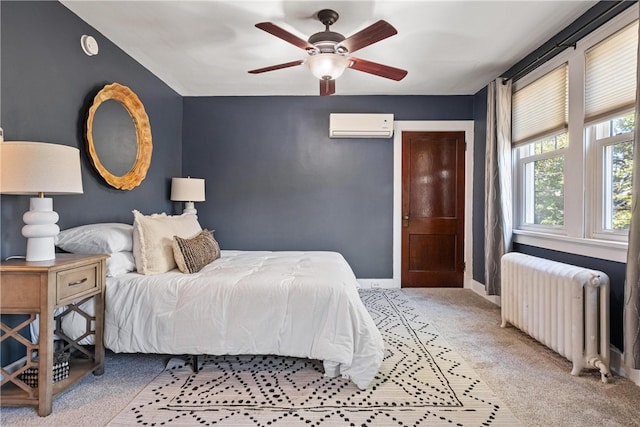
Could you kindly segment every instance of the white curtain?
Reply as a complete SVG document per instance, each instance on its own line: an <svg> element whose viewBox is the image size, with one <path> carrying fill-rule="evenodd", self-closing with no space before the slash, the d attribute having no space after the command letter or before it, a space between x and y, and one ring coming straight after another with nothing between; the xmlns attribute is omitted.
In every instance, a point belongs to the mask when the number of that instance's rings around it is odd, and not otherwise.
<svg viewBox="0 0 640 427"><path fill-rule="evenodd" d="M512 209L511 194L512 190L511 167L511 109L512 81L504 81L499 78L489 84L487 98L487 131L485 169L485 216L484 220L485 242L485 287L487 295L500 295L500 262L502 255L511 250L512 240Z"/></svg>
<svg viewBox="0 0 640 427"><path fill-rule="evenodd" d="M640 369L640 209L638 205L640 196L640 149L638 124L640 123L640 92L637 87L637 83L640 82L640 44L639 42L636 88L635 125L636 126L633 151L633 179L632 202L632 215L629 234L626 271L624 317L624 362L627 367L634 369Z"/></svg>

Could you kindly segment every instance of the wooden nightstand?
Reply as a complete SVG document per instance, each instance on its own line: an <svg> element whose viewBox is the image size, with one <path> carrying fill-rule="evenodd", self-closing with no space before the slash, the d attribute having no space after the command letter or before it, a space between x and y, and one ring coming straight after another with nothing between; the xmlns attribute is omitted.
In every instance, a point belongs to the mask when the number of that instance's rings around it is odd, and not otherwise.
<svg viewBox="0 0 640 427"><path fill-rule="evenodd" d="M29 262L22 260L5 261L0 263L0 314L29 314L29 319L12 329L0 323L3 333L1 340L14 339L26 346L27 365L12 374L2 370L2 378L0 393L0 405L5 406L37 406L39 416L47 416L52 412L52 398L90 373L101 375L104 371L104 347L103 340L105 276L107 255L87 255L57 254L56 259L51 261ZM70 359L69 378L53 383L53 334L64 336L60 330L61 320L68 310L54 317L54 310L61 306L66 306L87 318L88 332L94 335L95 343L92 349L78 344L79 340L63 339L64 351L74 350L75 356ZM39 313L39 344L33 344L17 332L36 319ZM32 388L19 379L18 375L29 367L38 368L38 388ZM89 316L76 306L94 297L95 316ZM38 362L31 362L31 356L34 350L38 351Z"/></svg>

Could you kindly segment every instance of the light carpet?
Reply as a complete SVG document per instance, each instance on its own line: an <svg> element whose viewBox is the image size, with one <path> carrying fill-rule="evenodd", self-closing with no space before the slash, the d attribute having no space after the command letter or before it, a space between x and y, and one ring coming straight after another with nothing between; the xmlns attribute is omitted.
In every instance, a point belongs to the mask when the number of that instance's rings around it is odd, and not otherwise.
<svg viewBox="0 0 640 427"><path fill-rule="evenodd" d="M186 360L174 358L160 374L121 412L111 421L110 426L152 425L185 426L190 425L257 426L292 426L307 425L330 426L423 426L516 426L521 424L510 411L428 322L419 314L406 295L397 290L360 290L361 298L381 332L385 342L386 355L378 374L366 390L360 390L348 379L324 377L321 361L275 356L207 356L201 358L199 372L195 374Z"/></svg>

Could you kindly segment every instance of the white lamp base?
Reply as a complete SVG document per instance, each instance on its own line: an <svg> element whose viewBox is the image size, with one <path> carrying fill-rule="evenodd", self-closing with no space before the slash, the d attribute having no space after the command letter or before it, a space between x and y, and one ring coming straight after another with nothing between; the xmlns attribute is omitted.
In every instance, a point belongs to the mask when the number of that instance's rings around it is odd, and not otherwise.
<svg viewBox="0 0 640 427"><path fill-rule="evenodd" d="M192 202L187 201L189 202L185 202L185 206L183 210L183 214L190 213L196 215L197 215L197 211L195 208L194 202L190 201Z"/></svg>
<svg viewBox="0 0 640 427"><path fill-rule="evenodd" d="M60 231L59 227L56 223L59 218L58 214L52 209L53 203L52 198L30 198L30 210L23 215L23 220L25 224L22 229L22 234L27 240L26 261L43 261L55 259L55 247L54 238Z"/></svg>

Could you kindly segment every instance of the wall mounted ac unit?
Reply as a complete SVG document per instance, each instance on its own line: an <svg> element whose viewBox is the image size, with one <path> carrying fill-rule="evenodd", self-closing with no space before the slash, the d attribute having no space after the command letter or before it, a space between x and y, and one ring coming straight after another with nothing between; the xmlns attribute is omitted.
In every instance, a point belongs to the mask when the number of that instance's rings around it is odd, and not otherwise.
<svg viewBox="0 0 640 427"><path fill-rule="evenodd" d="M393 124L394 114L365 114L343 113L330 113L330 123L329 138L389 138L393 136Z"/></svg>

